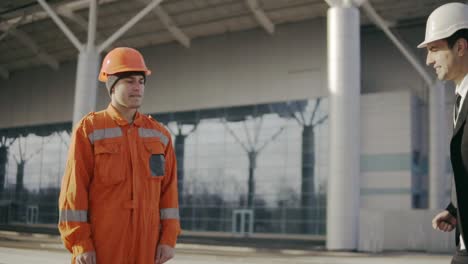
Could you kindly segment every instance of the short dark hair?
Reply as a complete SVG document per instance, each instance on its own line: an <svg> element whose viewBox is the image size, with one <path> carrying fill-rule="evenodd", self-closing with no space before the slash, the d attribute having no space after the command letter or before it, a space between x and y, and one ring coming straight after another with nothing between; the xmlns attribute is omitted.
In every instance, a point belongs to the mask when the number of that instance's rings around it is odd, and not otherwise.
<svg viewBox="0 0 468 264"><path fill-rule="evenodd" d="M464 28L466 29L461 29L457 31L453 34L450 37L446 38L449 48L451 49L453 48L455 44L458 39L462 38L468 41L468 29Z"/></svg>

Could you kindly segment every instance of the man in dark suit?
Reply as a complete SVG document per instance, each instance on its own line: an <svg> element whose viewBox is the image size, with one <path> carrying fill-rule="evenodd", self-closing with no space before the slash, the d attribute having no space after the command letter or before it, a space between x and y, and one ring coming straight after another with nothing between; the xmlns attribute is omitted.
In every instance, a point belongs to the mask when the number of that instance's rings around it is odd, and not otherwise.
<svg viewBox="0 0 468 264"><path fill-rule="evenodd" d="M450 144L450 155L454 176L451 202L444 211L435 216L432 222L434 229L449 232L456 228L456 237L457 251L452 260L452 264L468 263L468 254L465 246L468 241L468 121L468 101L465 103L468 90L468 5L460 3L450 3L441 6L432 12L427 21L425 40L417 48L427 48L427 65L433 66L439 80L453 81L456 85L455 96L456 96L454 109L453 122L454 127L453 134Z"/></svg>

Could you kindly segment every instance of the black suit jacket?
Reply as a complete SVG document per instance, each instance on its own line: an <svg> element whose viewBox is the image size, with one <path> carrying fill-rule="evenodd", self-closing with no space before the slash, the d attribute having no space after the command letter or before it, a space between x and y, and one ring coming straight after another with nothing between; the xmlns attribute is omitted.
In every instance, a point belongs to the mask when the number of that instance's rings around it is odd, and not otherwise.
<svg viewBox="0 0 468 264"><path fill-rule="evenodd" d="M468 196L468 124L467 120L468 112L468 96L464 101L456 123L450 143L450 157L454 175L452 183L452 189L451 202L446 209L453 215L457 217L456 240L456 244L459 245L459 234L461 234L467 247L468 245Z"/></svg>

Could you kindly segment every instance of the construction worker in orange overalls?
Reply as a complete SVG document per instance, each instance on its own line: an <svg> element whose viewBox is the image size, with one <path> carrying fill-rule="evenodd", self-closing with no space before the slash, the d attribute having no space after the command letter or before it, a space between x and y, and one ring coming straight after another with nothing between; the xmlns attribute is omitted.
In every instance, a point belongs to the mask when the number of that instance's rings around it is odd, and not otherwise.
<svg viewBox="0 0 468 264"><path fill-rule="evenodd" d="M62 183L59 201L59 229L63 242L72 255L72 263L83 264L162 264L173 257L177 237L180 232L176 167L176 161L170 133L161 125L153 119L138 112L143 100L146 77L152 73L146 66L142 56L136 49L121 47L113 50L104 58L98 79L105 83L112 101L105 110L88 114L77 124L72 135L66 168Z"/></svg>

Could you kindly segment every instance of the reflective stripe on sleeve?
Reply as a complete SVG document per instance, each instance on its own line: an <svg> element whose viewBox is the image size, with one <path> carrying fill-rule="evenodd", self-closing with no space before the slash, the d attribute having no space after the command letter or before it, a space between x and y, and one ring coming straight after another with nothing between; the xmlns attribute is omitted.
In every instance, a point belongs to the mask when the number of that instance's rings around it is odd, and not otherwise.
<svg viewBox="0 0 468 264"><path fill-rule="evenodd" d="M92 145L95 141L104 139L111 138L121 137L122 135L122 131L120 127L115 127L117 128L112 128L100 129L96 130L88 135L90 141Z"/></svg>
<svg viewBox="0 0 468 264"><path fill-rule="evenodd" d="M168 141L168 139L163 133L159 131L154 129L140 128L139 129L139 135L141 138L145 138L154 137L159 138L161 142L165 145L167 145Z"/></svg>
<svg viewBox="0 0 468 264"><path fill-rule="evenodd" d="M177 208L167 208L165 209L161 209L160 212L160 218L161 220L168 219L179 219L179 209Z"/></svg>
<svg viewBox="0 0 468 264"><path fill-rule="evenodd" d="M59 222L87 222L87 211L85 210L61 210L59 214Z"/></svg>

